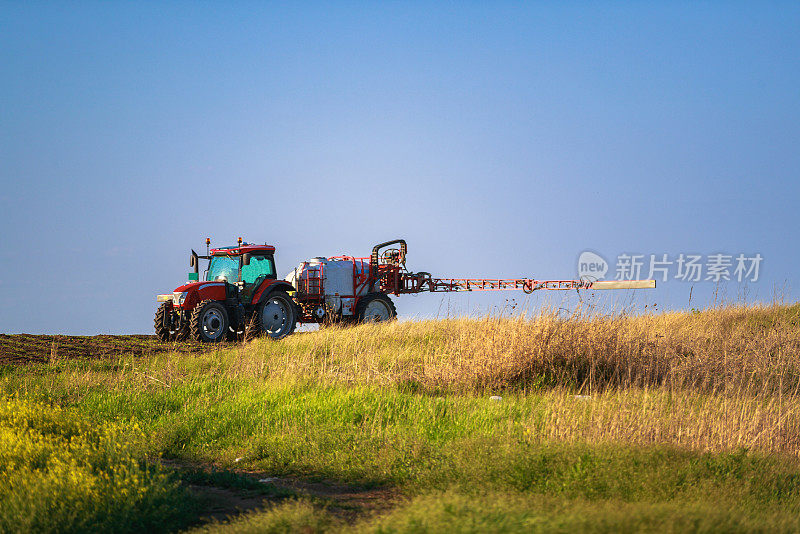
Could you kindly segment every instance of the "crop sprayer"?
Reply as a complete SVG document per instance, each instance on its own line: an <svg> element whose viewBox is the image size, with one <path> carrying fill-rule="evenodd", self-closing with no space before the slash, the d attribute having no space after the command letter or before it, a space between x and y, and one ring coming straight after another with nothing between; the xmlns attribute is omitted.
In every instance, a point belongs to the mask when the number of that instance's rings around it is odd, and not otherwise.
<svg viewBox="0 0 800 534"><path fill-rule="evenodd" d="M195 340L208 343L236 339L242 335L264 334L277 340L292 333L298 323L348 323L381 322L394 319L397 313L390 296L426 292L444 292L520 290L528 294L538 290L571 290L642 289L655 287L655 280L614 281L459 278L433 278L429 272L411 272L406 269L407 245L404 239L398 239L375 245L369 257L338 256L312 258L301 263L283 279L277 279L274 258L275 246L244 243L240 237L237 245L210 249L210 239L206 239L206 255L202 256L191 250L189 281L169 294L158 295L157 300L162 303L155 314L155 334L163 341ZM200 281L200 259L209 261Z"/></svg>

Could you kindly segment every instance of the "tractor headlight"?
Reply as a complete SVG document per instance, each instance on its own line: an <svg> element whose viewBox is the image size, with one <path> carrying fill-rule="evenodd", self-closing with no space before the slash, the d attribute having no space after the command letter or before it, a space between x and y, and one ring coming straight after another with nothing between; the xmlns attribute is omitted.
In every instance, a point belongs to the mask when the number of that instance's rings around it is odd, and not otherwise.
<svg viewBox="0 0 800 534"><path fill-rule="evenodd" d="M187 292L174 292L173 295L173 303L178 306L182 306L186 298L187 294Z"/></svg>

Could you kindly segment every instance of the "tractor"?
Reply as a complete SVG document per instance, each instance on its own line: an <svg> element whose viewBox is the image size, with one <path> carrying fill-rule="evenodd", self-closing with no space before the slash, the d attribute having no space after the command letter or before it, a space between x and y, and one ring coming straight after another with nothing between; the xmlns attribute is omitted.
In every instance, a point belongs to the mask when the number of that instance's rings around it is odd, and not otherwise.
<svg viewBox="0 0 800 534"><path fill-rule="evenodd" d="M275 246L245 243L239 238L238 245L209 249L210 239L206 239L207 253L202 256L191 250L189 281L169 294L157 295L157 301L161 303L156 313L154 323L156 336L165 341L193 340L203 342L216 342L236 339L243 335L264 334L274 339L280 339L292 333L298 323L328 324L332 322L353 323L369 321L376 322L394 319L397 315L394 304L378 282L375 273L385 273L392 268L388 265L377 266L377 249L374 269L365 258L340 257L334 258L314 258L301 264L284 279L278 279L274 260ZM199 270L200 260L209 260L201 281ZM398 257L400 250L394 250L384 258ZM383 247L403 241L398 240L378 245Z"/></svg>
<svg viewBox="0 0 800 534"><path fill-rule="evenodd" d="M410 272L406 269L407 243L401 238L375 245L369 257L338 256L312 258L301 263L283 279L277 278L274 258L275 246L246 243L239 237L237 245L210 249L210 239L206 239L206 255L202 256L191 250L189 281L169 294L157 295L157 301L161 303L155 314L155 333L162 341L182 341L217 342L262 334L274 339L281 339L291 334L298 323L341 324L390 321L396 318L397 312L390 296L428 291L438 292L505 290L521 290L528 294L536 290L625 289L655 288L655 280L629 280L617 281L509 279L474 279L434 278L427 272ZM209 261L200 281L200 260Z"/></svg>

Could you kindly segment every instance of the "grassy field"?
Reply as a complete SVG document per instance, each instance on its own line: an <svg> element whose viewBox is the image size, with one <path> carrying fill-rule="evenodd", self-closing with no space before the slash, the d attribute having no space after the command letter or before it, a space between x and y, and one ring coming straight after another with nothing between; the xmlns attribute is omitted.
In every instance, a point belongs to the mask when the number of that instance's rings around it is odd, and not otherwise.
<svg viewBox="0 0 800 534"><path fill-rule="evenodd" d="M800 522L800 304L633 316L577 315L566 319L547 312L529 319L456 319L327 329L274 342L264 339L197 352L134 349L0 364L0 531L147 530L213 532L516 532L521 531L797 532Z"/></svg>

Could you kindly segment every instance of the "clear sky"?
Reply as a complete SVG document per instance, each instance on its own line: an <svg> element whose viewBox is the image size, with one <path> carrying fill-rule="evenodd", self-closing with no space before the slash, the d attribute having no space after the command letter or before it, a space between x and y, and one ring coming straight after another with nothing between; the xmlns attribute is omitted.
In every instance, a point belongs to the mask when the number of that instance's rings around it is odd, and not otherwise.
<svg viewBox="0 0 800 534"><path fill-rule="evenodd" d="M281 275L306 257L341 254L367 255L373 243L399 237L409 240L409 268L444 276L574 278L579 254L590 249L609 261L611 279L620 254L703 256L718 254L735 257L762 255L758 280L744 285L733 280L719 286L729 300L797 299L799 257L797 207L800 189L800 4L759 2L566 3L440 2L301 3L241 2L1 2L0 21L0 333L150 333L156 293L170 292L187 278L189 248L200 250L207 235L218 245L234 243L236 237L275 245ZM568 307L578 302L571 296L507 294L400 297L397 301L401 317L496 310L511 299L532 310L548 302ZM615 294L616 301L679 308L711 304L717 283L679 281L674 262L665 283L633 300L628 292Z"/></svg>

